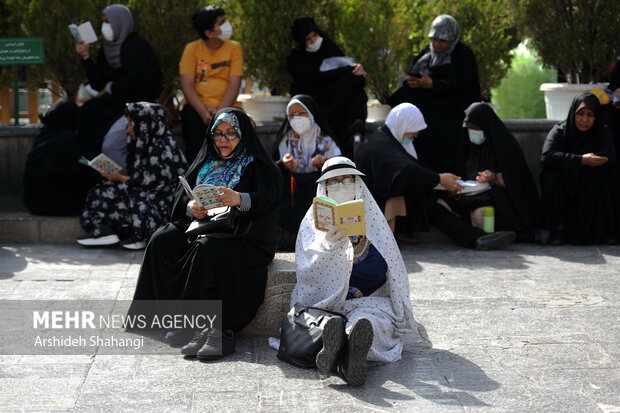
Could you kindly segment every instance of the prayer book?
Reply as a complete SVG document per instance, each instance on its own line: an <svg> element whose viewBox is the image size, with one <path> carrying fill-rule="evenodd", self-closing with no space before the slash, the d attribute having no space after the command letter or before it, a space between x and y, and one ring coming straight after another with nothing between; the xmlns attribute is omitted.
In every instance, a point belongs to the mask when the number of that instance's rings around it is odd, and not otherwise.
<svg viewBox="0 0 620 413"><path fill-rule="evenodd" d="M67 25L72 34L76 42L83 41L88 44L93 43L97 41L97 36L90 21L88 21L78 26L74 24Z"/></svg>
<svg viewBox="0 0 620 413"><path fill-rule="evenodd" d="M346 202L339 204L333 199L323 196L313 198L313 216L316 229L325 232L329 231L334 225L338 227L338 231L344 229L347 231L346 236L351 236L366 235L366 228L364 206L364 200L355 200Z"/></svg>
<svg viewBox="0 0 620 413"><path fill-rule="evenodd" d="M83 156L77 161L90 167L101 173L110 174L118 172L123 169L122 167L117 164L105 154L101 153L96 157L89 161L88 159Z"/></svg>
<svg viewBox="0 0 620 413"><path fill-rule="evenodd" d="M192 190L185 177L181 175L179 179L183 187L189 198L195 201L197 205L204 209L208 209L225 206L218 198L221 193L219 189L215 186L207 184L198 185Z"/></svg>
<svg viewBox="0 0 620 413"><path fill-rule="evenodd" d="M474 180L469 180L465 181L461 180L456 180L463 188L457 193L465 195L473 195L481 193L491 189L491 185L487 182L483 183L478 182ZM435 190L448 190L440 184L439 184L434 187Z"/></svg>

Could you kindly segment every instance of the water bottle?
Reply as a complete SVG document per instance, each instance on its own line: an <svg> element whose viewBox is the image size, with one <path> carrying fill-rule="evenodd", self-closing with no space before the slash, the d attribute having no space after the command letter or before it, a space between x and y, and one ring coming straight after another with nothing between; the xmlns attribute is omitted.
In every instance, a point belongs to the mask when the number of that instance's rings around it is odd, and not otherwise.
<svg viewBox="0 0 620 413"><path fill-rule="evenodd" d="M491 233L495 232L494 207L484 207L482 213L483 211L483 231L487 233Z"/></svg>

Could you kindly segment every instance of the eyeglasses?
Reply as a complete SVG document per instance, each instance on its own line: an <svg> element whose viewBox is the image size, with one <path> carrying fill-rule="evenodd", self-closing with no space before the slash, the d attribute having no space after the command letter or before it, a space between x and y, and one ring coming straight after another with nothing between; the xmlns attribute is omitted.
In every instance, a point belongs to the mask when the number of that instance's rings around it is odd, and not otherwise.
<svg viewBox="0 0 620 413"><path fill-rule="evenodd" d="M309 117L309 115L307 111L299 111L297 112L291 112L288 114L288 118L291 119L292 119L296 116L300 116Z"/></svg>
<svg viewBox="0 0 620 413"><path fill-rule="evenodd" d="M338 185L340 184L347 185L345 186L351 185L355 182L355 178L354 178L349 177L345 178L340 181L336 180L330 181L327 183L327 187L330 188L334 188Z"/></svg>
<svg viewBox="0 0 620 413"><path fill-rule="evenodd" d="M227 132L224 134L218 132L214 132L212 135L212 140L215 141L219 141L224 138L226 138L226 140L231 141L239 138L239 136L237 132Z"/></svg>

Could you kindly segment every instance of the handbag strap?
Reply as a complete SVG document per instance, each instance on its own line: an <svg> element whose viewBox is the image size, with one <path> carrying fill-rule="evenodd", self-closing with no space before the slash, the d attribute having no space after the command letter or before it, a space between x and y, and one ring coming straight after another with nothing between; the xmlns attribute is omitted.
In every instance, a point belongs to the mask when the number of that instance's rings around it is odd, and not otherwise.
<svg viewBox="0 0 620 413"><path fill-rule="evenodd" d="M345 321L346 324L348 321L348 319L344 314L337 312L320 308L318 307L308 306L304 306L299 312L295 312L295 316L298 317L304 312L310 309L312 309L328 313L333 315L342 317Z"/></svg>

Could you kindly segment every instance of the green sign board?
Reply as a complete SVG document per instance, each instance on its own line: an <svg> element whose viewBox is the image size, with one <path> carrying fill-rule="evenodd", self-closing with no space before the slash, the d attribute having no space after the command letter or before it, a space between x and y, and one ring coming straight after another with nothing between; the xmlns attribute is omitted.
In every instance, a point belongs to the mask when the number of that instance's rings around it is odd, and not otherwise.
<svg viewBox="0 0 620 413"><path fill-rule="evenodd" d="M28 37L24 38L0 38L0 65L20 65L43 64L45 60L44 55L44 51L43 38L39 37Z"/></svg>

